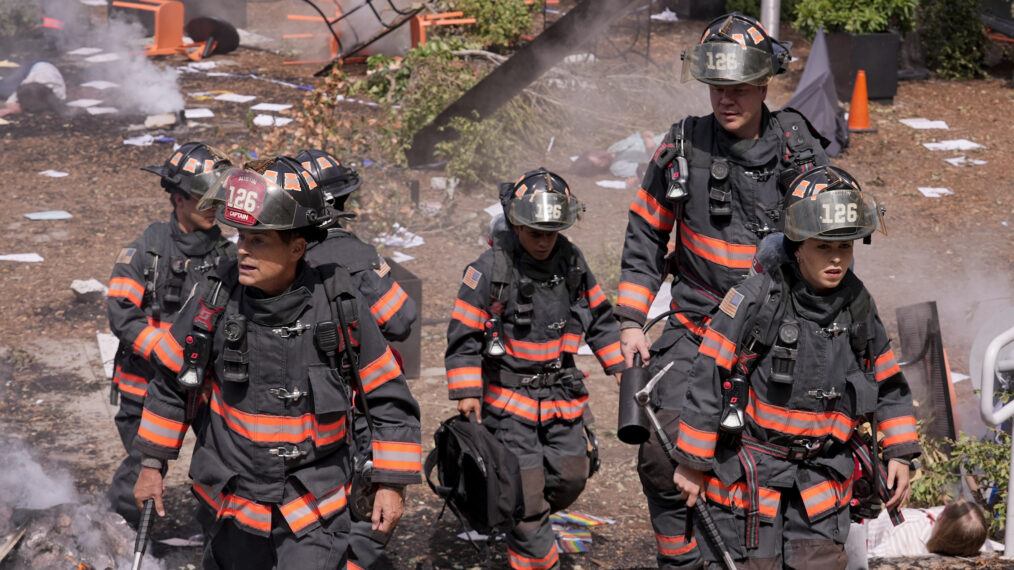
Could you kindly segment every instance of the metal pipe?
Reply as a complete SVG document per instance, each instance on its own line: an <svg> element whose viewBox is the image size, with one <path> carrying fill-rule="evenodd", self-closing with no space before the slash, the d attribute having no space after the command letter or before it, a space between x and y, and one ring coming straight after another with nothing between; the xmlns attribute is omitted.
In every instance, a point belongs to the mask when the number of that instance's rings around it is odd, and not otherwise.
<svg viewBox="0 0 1014 570"><path fill-rule="evenodd" d="M1014 327L992 339L985 352L980 387L980 412L983 419L988 425L999 426L1014 415L1014 401L1008 403L998 410L994 410L994 389L998 355L1002 348L1014 341ZM1005 535L1005 557L1014 557L1014 501L1014 497L1008 493ZM1012 440L1011 451L1010 475L1008 489L1014 488L1014 440Z"/></svg>
<svg viewBox="0 0 1014 570"><path fill-rule="evenodd" d="M781 0L761 0L761 22L771 37L775 39L779 39L780 14Z"/></svg>

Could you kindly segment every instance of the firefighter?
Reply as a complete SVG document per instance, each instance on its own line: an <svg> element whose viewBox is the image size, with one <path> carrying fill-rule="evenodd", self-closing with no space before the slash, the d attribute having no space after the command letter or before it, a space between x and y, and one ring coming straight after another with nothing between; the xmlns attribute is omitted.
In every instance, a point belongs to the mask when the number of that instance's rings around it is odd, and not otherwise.
<svg viewBox="0 0 1014 570"><path fill-rule="evenodd" d="M593 435L588 430L588 392L583 381L586 375L575 367L573 356L583 333L606 373L618 376L624 367L619 347L619 331L608 302L579 249L560 233L576 221L582 208L561 177L544 169L527 172L517 183L500 184L500 199L510 228L495 235L493 246L465 269L449 327L445 360L450 396L463 416L473 415L518 457L524 496L524 517L505 539L512 569L558 569L560 559L548 515L573 503L583 489L597 458Z"/></svg>
<svg viewBox="0 0 1014 570"><path fill-rule="evenodd" d="M169 194L172 211L169 221L152 223L139 238L121 250L116 258L108 290L108 314L111 332L120 340L114 363L112 398L120 400L115 422L127 454L114 474L107 496L114 510L135 527L140 516L133 498L133 489L140 467L140 454L131 448L139 425L147 384L155 376L151 359L161 357L156 347L197 282L207 273L236 256L234 245L223 237L212 212L199 212L195 206L208 188L206 181L231 164L225 155L201 142L190 142L178 147L163 164L142 168L160 176L162 186Z"/></svg>
<svg viewBox="0 0 1014 570"><path fill-rule="evenodd" d="M654 391L651 402L673 441L687 377L710 314L728 289L746 277L758 243L765 235L781 229L782 181L791 180L796 173L828 162L821 140L803 116L789 108L772 113L764 103L770 78L785 71L790 59L787 47L770 37L758 21L735 12L718 18L707 25L698 44L684 53L683 80L694 78L708 85L713 113L704 117L687 117L673 125L649 164L642 182L630 207L621 264L621 281L615 311L621 327L621 348L628 367L638 353L654 375L670 362L674 363ZM657 558L660 568L692 568L701 564L693 533L688 533L686 507L672 481L673 466L654 435L639 450L638 469L656 536ZM671 273L672 313L650 349L642 329L657 290ZM669 240L675 231L675 251L667 256Z"/></svg>
<svg viewBox="0 0 1014 570"><path fill-rule="evenodd" d="M909 464L920 452L911 394L870 294L850 268L855 240L867 240L875 230L884 231L881 208L846 171L825 165L802 174L790 185L785 211L785 247L789 261L729 289L707 327L682 408L676 452L681 460L673 479L689 505L705 500L732 556L744 568L845 569L848 561L843 548L850 528L850 506L863 507L871 500L879 506L880 498L861 495L857 464L880 448L887 463L885 479L876 483L890 511L903 505L910 493ZM884 437L869 449L857 430L867 420ZM704 559L722 560L709 544L701 542Z"/></svg>
<svg viewBox="0 0 1014 570"><path fill-rule="evenodd" d="M150 387L135 447L144 455L134 497L139 504L151 498L161 516L164 463L177 457L189 422L194 419L197 437L190 470L205 532L204 568L356 568L347 557L351 505L361 505L364 496L357 496L349 424L360 413L367 417L372 430L372 512L365 513L375 531L388 534L403 513L405 485L419 482L421 453L418 404L410 394L398 364L347 272L336 266L315 269L304 262L306 243L325 238L328 210L320 188L298 162L285 156L258 160L224 174L198 207L217 207L217 220L239 229L238 260L204 280L164 339L164 350L175 357L174 367L160 367Z"/></svg>
<svg viewBox="0 0 1014 570"><path fill-rule="evenodd" d="M339 225L328 228L327 238L318 244L308 244L306 259L313 267L336 263L348 269L352 276L356 289L368 304L384 338L390 341L401 341L407 338L418 315L416 304L392 277L390 267L373 246L359 239L355 234ZM340 213L347 215L345 207L348 197L361 186L361 180L357 172L342 165L336 157L322 150L312 149L302 151L294 157L310 173L321 188L328 203ZM353 522L350 537L350 556L360 567L369 568L382 556L390 535L373 531L370 521ZM353 427L359 450L370 449L370 433L364 417L360 417ZM392 349L398 358L397 350Z"/></svg>

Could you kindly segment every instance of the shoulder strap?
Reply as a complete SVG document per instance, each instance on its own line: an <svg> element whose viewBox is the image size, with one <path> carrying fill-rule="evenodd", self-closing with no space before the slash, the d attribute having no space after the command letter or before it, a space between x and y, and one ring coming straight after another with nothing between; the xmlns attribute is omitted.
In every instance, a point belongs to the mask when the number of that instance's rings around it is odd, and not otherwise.
<svg viewBox="0 0 1014 570"><path fill-rule="evenodd" d="M857 297L850 303L848 310L852 323L849 331L851 348L860 364L865 368L872 365L872 361L875 356L873 342L875 335L874 311L872 297L864 287Z"/></svg>
<svg viewBox="0 0 1014 570"><path fill-rule="evenodd" d="M344 352L341 368L350 380L350 383L359 396L356 400L361 406L371 433L376 433L373 419L368 406L358 368L358 360L352 350L353 344L360 347L360 332L357 325L359 320L358 302L350 275L344 267L333 265L333 270L325 278L323 282L333 318L337 320L338 328Z"/></svg>
<svg viewBox="0 0 1014 570"><path fill-rule="evenodd" d="M803 172L816 166L816 148L827 148L831 142L817 131L803 114L794 109L787 107L771 114L784 137L786 152L786 158L792 162L797 172Z"/></svg>
<svg viewBox="0 0 1014 570"><path fill-rule="evenodd" d="M568 291L570 300L572 305L580 300L587 288L586 279L586 269L581 261L578 248L573 245L568 239L563 236L558 237L563 241L561 245L563 255L567 263L565 281Z"/></svg>
<svg viewBox="0 0 1014 570"><path fill-rule="evenodd" d="M767 272L763 273L765 282L761 289L764 293L758 298L762 304L760 310L754 315L746 328L747 336L741 346L756 353L760 350L766 350L773 346L781 320L789 306L787 289L782 273L779 268L775 273ZM769 297L776 293L780 296L777 303L768 302ZM754 363L760 359L753 359Z"/></svg>
<svg viewBox="0 0 1014 570"><path fill-rule="evenodd" d="M490 313L495 316L501 316L508 297L510 284L513 278L513 257L503 246L500 239L495 239L492 246L493 254L493 260L490 281Z"/></svg>
<svg viewBox="0 0 1014 570"><path fill-rule="evenodd" d="M235 272L230 270L234 268L236 262L229 263L218 266L214 272L206 276L200 298L200 308L193 320L194 327L209 333L213 333L233 290L238 282L235 278Z"/></svg>

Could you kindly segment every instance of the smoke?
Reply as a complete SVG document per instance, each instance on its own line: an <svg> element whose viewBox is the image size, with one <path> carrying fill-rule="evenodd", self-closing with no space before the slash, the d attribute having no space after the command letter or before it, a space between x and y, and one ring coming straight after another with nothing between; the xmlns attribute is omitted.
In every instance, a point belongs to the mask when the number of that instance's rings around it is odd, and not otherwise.
<svg viewBox="0 0 1014 570"><path fill-rule="evenodd" d="M0 471L0 506L11 508L44 509L60 504L78 501L69 473L44 469L21 444L15 441L7 440L0 443L0 455L5 463L4 469Z"/></svg>

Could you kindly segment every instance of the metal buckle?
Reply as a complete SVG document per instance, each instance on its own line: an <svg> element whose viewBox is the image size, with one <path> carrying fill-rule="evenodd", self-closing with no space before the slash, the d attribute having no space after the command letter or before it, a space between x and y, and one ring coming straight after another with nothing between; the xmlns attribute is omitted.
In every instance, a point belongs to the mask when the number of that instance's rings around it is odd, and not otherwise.
<svg viewBox="0 0 1014 570"><path fill-rule="evenodd" d="M801 439L796 439L788 447L787 455L786 459L793 461L802 461L814 457L822 446L819 440Z"/></svg>
<svg viewBox="0 0 1014 570"><path fill-rule="evenodd" d="M841 397L842 394L836 391L836 387L832 387L830 391L828 391L821 389L817 389L808 391L807 394L811 397L819 399L835 399Z"/></svg>
<svg viewBox="0 0 1014 570"><path fill-rule="evenodd" d="M268 453L285 459L291 459L301 457L307 455L308 451L303 451L296 447L289 449L283 446L284 447L273 448L267 449Z"/></svg>
<svg viewBox="0 0 1014 570"><path fill-rule="evenodd" d="M839 334L849 332L849 327L844 327L836 322L831 324L831 326L823 328L816 330L817 334L825 338L831 338Z"/></svg>
<svg viewBox="0 0 1014 570"><path fill-rule="evenodd" d="M293 392L289 392L286 388L273 388L268 390L270 394L280 399L295 402L304 396L308 395L308 392L303 392L296 388Z"/></svg>
<svg viewBox="0 0 1014 570"><path fill-rule="evenodd" d="M272 331L275 335L281 338L288 338L299 335L313 327L313 325L300 323L302 322L298 320L293 326L273 328Z"/></svg>

